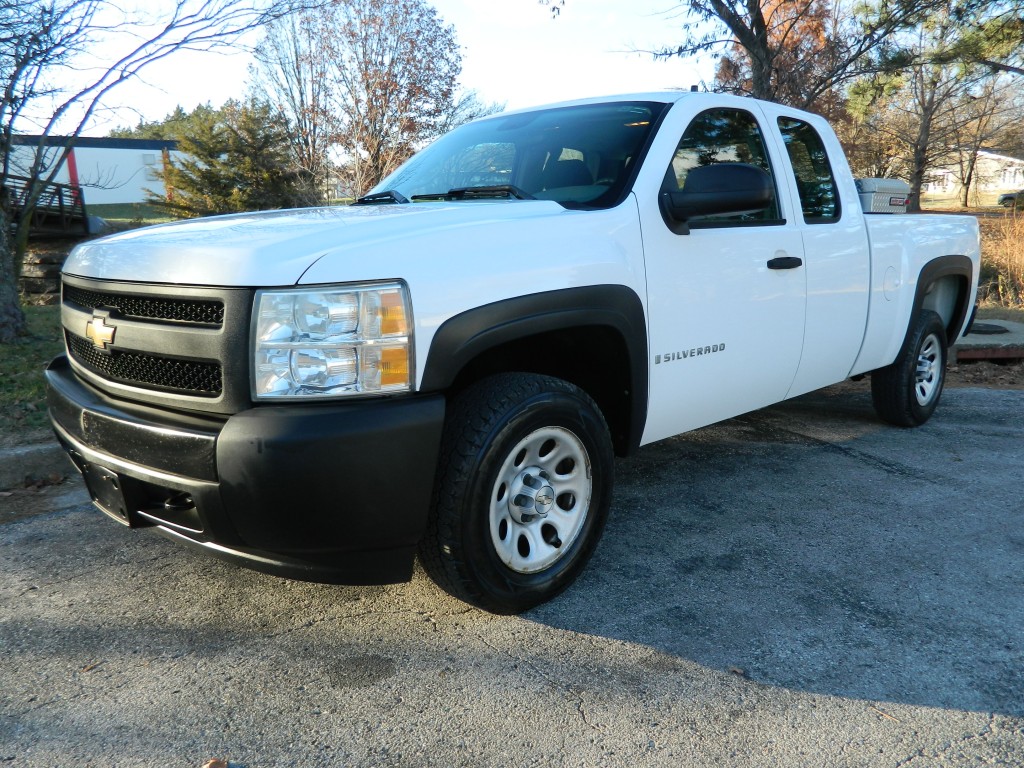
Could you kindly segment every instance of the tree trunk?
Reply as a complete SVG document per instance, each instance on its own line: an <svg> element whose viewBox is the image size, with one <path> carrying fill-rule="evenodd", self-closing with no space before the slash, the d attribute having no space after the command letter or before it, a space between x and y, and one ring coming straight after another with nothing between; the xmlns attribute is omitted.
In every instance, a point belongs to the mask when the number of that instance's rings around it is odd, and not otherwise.
<svg viewBox="0 0 1024 768"><path fill-rule="evenodd" d="M11 240L8 213L0 205L0 344L9 344L27 333L27 325L24 313L21 307L18 285L18 277L20 273L17 252Z"/></svg>
<svg viewBox="0 0 1024 768"><path fill-rule="evenodd" d="M910 201L908 207L908 212L922 212L920 200L927 167L928 133L923 131L917 143L913 146L912 161L912 168L909 181L910 185Z"/></svg>
<svg viewBox="0 0 1024 768"><path fill-rule="evenodd" d="M910 201L908 207L908 212L921 212L920 198L929 162L929 153L931 142L932 124L936 106L934 81L928 80L922 87L922 95L920 102L920 121L918 131L912 145L912 168L910 176Z"/></svg>
<svg viewBox="0 0 1024 768"><path fill-rule="evenodd" d="M965 208L969 208L969 193L973 182L976 160L977 156L976 152L972 152L967 161L967 165L961 185L960 196L961 207Z"/></svg>
<svg viewBox="0 0 1024 768"><path fill-rule="evenodd" d="M760 54L756 56L751 55L752 77L752 86L751 95L755 98L766 100L773 100L777 98L776 90L772 75L773 69L767 53Z"/></svg>
<svg viewBox="0 0 1024 768"><path fill-rule="evenodd" d="M14 249L11 247L10 238L7 233L7 214L0 210L0 282L0 344L8 344L29 331L25 321L25 313L22 309L22 301L18 295L17 284L17 276L18 270L15 261Z"/></svg>

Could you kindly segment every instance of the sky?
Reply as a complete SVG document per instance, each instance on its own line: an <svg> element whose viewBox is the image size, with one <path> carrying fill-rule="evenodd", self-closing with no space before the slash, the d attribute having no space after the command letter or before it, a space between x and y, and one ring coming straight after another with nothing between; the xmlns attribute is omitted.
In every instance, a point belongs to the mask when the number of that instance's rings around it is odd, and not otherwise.
<svg viewBox="0 0 1024 768"><path fill-rule="evenodd" d="M712 64L677 59L659 60L639 51L656 49L679 41L680 20L673 15L680 4L664 0L570 0L557 18L535 0L430 0L444 21L454 26L463 56L462 86L477 91L482 102L504 104L509 109L588 96L688 87L713 79ZM245 97L250 57L245 53L181 53L146 70L144 81L124 84L109 95L105 110L85 133L102 137L113 128L162 119L179 104L188 111L203 102L218 106L230 98Z"/></svg>

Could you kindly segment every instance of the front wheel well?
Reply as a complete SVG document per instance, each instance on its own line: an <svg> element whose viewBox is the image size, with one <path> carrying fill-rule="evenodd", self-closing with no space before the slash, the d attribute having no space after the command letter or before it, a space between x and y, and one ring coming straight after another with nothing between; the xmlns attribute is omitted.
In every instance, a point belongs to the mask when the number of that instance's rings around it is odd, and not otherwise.
<svg viewBox="0 0 1024 768"><path fill-rule="evenodd" d="M518 372L548 375L571 383L583 390L596 402L608 424L616 455L628 455L635 447L633 412L636 398L643 393L632 392L632 366L645 362L631 360L626 342L615 328L597 325L560 329L514 339L488 349L469 361L456 376L449 390L449 396L453 396L485 377L500 373Z"/></svg>

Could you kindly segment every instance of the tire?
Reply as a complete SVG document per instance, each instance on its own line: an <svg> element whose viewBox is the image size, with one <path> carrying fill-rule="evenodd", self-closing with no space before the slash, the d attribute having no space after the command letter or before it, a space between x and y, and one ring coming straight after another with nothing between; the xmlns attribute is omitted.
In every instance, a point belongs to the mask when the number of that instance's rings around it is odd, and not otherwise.
<svg viewBox="0 0 1024 768"><path fill-rule="evenodd" d="M459 599L495 613L518 613L555 597L575 580L594 551L607 517L613 489L613 454L608 427L594 400L576 386L552 377L514 373L485 378L456 397L447 414L437 481L427 531L420 547L420 561L439 586Z"/></svg>
<svg viewBox="0 0 1024 768"><path fill-rule="evenodd" d="M912 325L899 356L891 365L873 372L871 378L872 400L879 418L898 426L909 427L921 426L930 418L940 399L945 379L947 359L947 345L945 329L940 316L932 310L921 310Z"/></svg>

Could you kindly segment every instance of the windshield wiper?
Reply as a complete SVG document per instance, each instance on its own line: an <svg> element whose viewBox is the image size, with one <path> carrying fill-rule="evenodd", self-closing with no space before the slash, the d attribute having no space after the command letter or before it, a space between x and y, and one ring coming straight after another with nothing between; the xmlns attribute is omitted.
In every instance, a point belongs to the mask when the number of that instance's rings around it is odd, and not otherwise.
<svg viewBox="0 0 1024 768"><path fill-rule="evenodd" d="M397 191L389 189L385 191L362 196L355 201L352 205L368 205L389 204L393 203L402 204L406 204L410 202L406 197Z"/></svg>
<svg viewBox="0 0 1024 768"><path fill-rule="evenodd" d="M411 198L413 202L424 201L452 201L470 199L505 198L513 198L523 200L531 200L536 199L533 195L513 185L494 185L488 186L454 188L446 192L415 195Z"/></svg>

